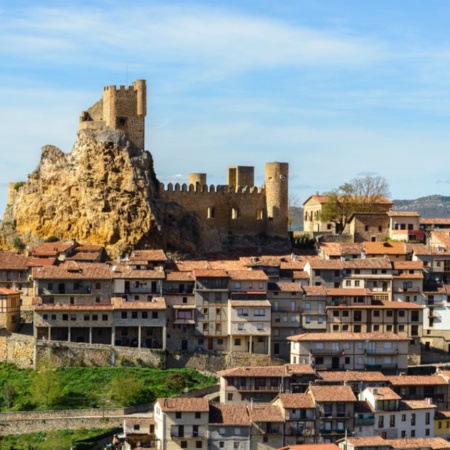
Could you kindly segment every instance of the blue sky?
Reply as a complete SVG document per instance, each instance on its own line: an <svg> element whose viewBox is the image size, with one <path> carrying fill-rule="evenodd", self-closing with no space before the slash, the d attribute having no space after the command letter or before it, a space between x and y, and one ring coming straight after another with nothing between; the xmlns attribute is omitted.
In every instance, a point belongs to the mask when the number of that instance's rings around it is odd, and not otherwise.
<svg viewBox="0 0 450 450"><path fill-rule="evenodd" d="M148 80L148 113L146 123L146 148L153 154L157 176L164 182L185 182L189 172L207 172L209 184L225 184L227 166L254 165L257 184L263 184L264 162L281 161L290 163L290 192L303 202L310 194L329 190L354 177L368 174L384 176L390 184L392 199L406 199L435 194L450 195L450 31L450 2L445 0L415 1L288 0L190 1L51 1L17 0L0 4L0 176L0 209L5 210L7 182L24 180L39 164L41 147L50 143L69 153L75 141L79 114L101 98L103 86L129 84L136 79Z"/></svg>

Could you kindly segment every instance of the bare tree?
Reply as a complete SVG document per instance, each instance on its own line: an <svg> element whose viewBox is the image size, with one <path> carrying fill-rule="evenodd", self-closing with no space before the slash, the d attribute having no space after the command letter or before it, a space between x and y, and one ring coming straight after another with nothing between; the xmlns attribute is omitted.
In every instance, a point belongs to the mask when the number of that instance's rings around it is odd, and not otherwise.
<svg viewBox="0 0 450 450"><path fill-rule="evenodd" d="M292 231L292 227L296 220L298 216L298 210L300 209L301 205L300 198L298 194L292 194L294 195L289 195L288 206L288 227L289 231Z"/></svg>
<svg viewBox="0 0 450 450"><path fill-rule="evenodd" d="M368 176L361 178L355 178L335 189L325 194L329 198L323 205L320 220L324 222L330 222L335 223L336 229L336 233L342 234L352 215L358 212L370 212L375 210L377 205L381 200L389 195L389 184L385 178L378 176L375 177Z"/></svg>

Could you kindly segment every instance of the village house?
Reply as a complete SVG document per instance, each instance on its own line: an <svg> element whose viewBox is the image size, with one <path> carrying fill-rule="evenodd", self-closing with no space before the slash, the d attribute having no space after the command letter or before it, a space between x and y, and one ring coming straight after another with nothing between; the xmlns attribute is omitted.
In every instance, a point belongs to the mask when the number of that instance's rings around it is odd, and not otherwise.
<svg viewBox="0 0 450 450"><path fill-rule="evenodd" d="M354 333L348 332L339 333L327 332L325 333L310 333L292 336L287 339L291 342L291 364L310 364L317 370L374 370L394 374L400 371L406 371L408 366L408 338L399 336L393 333Z"/></svg>
<svg viewBox="0 0 450 450"><path fill-rule="evenodd" d="M183 448L188 449L208 449L209 402L207 398L159 398L154 405L155 433L159 450L167 450Z"/></svg>
<svg viewBox="0 0 450 450"><path fill-rule="evenodd" d="M21 293L15 290L4 288L0 288L0 327L5 328L9 332L14 332L18 331L20 323L21 299Z"/></svg>
<svg viewBox="0 0 450 450"><path fill-rule="evenodd" d="M424 234L420 227L420 214L416 212L390 211L387 214L389 218L389 238L393 240L406 242L411 241L423 240Z"/></svg>
<svg viewBox="0 0 450 450"><path fill-rule="evenodd" d="M387 378L389 387L395 392L404 400L414 400L431 399L432 403L437 406L438 410L449 410L449 403L450 385L449 380L437 372L435 375L409 375L401 374L397 376L388 376Z"/></svg>
<svg viewBox="0 0 450 450"><path fill-rule="evenodd" d="M309 385L316 377L314 369L310 366L305 364L286 364L279 366L269 366L241 367L224 370L217 373L220 378L220 402L224 404L236 404L258 402L269 403L281 393L290 392L304 392Z"/></svg>
<svg viewBox="0 0 450 450"><path fill-rule="evenodd" d="M368 402L373 410L375 419L373 435L379 435L383 438L394 439L409 437L434 437L434 416L436 407L429 399L415 400L404 400L389 387L375 387L373 388L366 388L359 396L360 399Z"/></svg>

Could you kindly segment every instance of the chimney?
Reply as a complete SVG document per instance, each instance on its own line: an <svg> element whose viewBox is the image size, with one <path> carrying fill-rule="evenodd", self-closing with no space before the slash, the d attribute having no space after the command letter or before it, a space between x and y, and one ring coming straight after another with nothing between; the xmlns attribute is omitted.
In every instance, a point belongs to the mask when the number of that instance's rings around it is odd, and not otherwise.
<svg viewBox="0 0 450 450"><path fill-rule="evenodd" d="M373 389L372 393L373 391L373 395L378 395L378 389L377 388L373 388Z"/></svg>

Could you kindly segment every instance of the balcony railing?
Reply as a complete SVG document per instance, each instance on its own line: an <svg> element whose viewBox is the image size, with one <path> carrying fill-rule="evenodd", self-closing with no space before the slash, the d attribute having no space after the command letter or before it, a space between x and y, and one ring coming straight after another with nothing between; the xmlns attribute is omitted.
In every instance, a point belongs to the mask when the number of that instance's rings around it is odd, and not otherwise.
<svg viewBox="0 0 450 450"><path fill-rule="evenodd" d="M323 435L344 435L346 434L351 435L352 431L351 429L328 429L322 428L318 431Z"/></svg>
<svg viewBox="0 0 450 450"><path fill-rule="evenodd" d="M374 425L375 421L375 418L373 417L371 418L355 418L355 425L358 426L362 426L366 425L367 426Z"/></svg>
<svg viewBox="0 0 450 450"><path fill-rule="evenodd" d="M172 439L191 439L206 438L207 436L207 432L205 431L196 431L198 432L192 431L186 431L182 432L171 432L171 435Z"/></svg>

